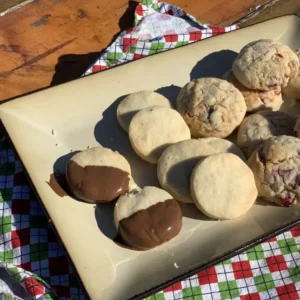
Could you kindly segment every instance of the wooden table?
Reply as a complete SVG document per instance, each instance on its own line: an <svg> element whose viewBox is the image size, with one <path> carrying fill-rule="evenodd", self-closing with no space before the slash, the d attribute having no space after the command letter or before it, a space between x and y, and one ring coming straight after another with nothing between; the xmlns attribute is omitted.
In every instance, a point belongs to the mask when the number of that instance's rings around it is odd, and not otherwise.
<svg viewBox="0 0 300 300"><path fill-rule="evenodd" d="M95 59L101 50L105 49L115 38L119 32L133 25L133 12L138 2L123 0L37 0L0 18L0 101L51 85L62 83L79 77ZM258 5L267 2L267 0L178 0L167 0L168 3L179 6L202 21L217 25L227 25L237 20L247 14Z"/></svg>

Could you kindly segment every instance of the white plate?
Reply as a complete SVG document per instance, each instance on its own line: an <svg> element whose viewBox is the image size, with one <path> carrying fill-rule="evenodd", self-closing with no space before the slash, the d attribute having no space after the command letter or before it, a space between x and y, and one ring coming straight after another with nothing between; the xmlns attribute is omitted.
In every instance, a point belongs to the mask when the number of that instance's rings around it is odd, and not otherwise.
<svg viewBox="0 0 300 300"><path fill-rule="evenodd" d="M89 146L101 145L118 151L127 157L131 165L135 181L141 186L157 184L155 167L140 160L131 149L127 136L118 126L115 114L119 97L142 89L159 90L173 95L192 78L203 76L220 76L229 68L236 54L246 43L261 38L269 38L282 41L294 49L300 48L300 19L295 16L286 16L177 49L143 59L115 68L8 102L0 106L0 116L43 204L51 218L73 262L90 297L94 300L115 300L126 299L150 289L203 266L209 262L215 262L229 253L233 253L255 240L299 220L300 207L296 205L288 208L257 204L244 217L231 221L220 222L206 219L191 206L184 208L183 229L178 237L165 245L146 252L138 252L120 247L112 241L113 229L111 215L111 207L103 205L95 206L77 201L69 197L59 197L47 184L54 167L62 170L71 151L85 149Z"/></svg>

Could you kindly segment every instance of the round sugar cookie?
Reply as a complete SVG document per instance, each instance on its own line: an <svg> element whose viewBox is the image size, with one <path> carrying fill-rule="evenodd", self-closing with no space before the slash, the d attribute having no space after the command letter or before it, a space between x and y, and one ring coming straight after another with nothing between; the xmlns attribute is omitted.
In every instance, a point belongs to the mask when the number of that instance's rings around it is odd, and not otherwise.
<svg viewBox="0 0 300 300"><path fill-rule="evenodd" d="M75 154L69 161L66 168L66 179L71 192L75 197L90 203L98 203L111 201L130 190L130 187L133 183L131 176L131 171L129 163L127 161L122 155L107 148L99 147L94 147Z"/></svg>
<svg viewBox="0 0 300 300"><path fill-rule="evenodd" d="M135 115L132 120L129 127L129 138L132 146L136 153L143 159L153 164L156 164L162 152L170 145L182 140L190 139L190 130L178 112L171 108L159 106L155 106L141 110Z"/></svg>
<svg viewBox="0 0 300 300"><path fill-rule="evenodd" d="M243 85L250 89L254 89L258 90L267 91L287 86L289 81L297 76L299 67L299 60L296 54L287 46L279 42L268 39L263 39L254 41L244 46L233 63L232 69L235 76Z"/></svg>
<svg viewBox="0 0 300 300"><path fill-rule="evenodd" d="M135 192L124 195L119 198L115 206L114 215L114 221L120 235L127 244L135 248L146 250L160 245L172 239L179 234L182 226L182 212L179 204L172 196L165 191L156 187L147 186L142 189Z"/></svg>
<svg viewBox="0 0 300 300"><path fill-rule="evenodd" d="M294 137L281 135L283 136L271 137L254 152L248 162L249 167L251 168L254 174L259 195L269 201L286 207L300 202L300 139Z"/></svg>
<svg viewBox="0 0 300 300"><path fill-rule="evenodd" d="M251 208L255 201L257 196L257 191L252 170L237 156L230 153L221 153L209 156L201 160L194 169L191 178L191 191L193 199L198 209L208 216L215 219L224 220L236 218L246 213Z"/></svg>
<svg viewBox="0 0 300 300"><path fill-rule="evenodd" d="M172 105L169 100L162 95L158 93L151 91L144 90L142 91L136 92L128 95L118 106L117 111L117 118L120 125L127 134L129 130L129 125L132 119L137 112L145 108L153 106L163 106L167 107L172 108Z"/></svg>
<svg viewBox="0 0 300 300"><path fill-rule="evenodd" d="M245 118L239 128L237 136L237 143L239 147L243 150L246 155L246 157L250 157L254 150L259 147L262 142L273 136L282 135L294 135L294 127L295 121L285 113L278 111L262 111L251 115Z"/></svg>
<svg viewBox="0 0 300 300"><path fill-rule="evenodd" d="M259 111L266 110L270 110L275 111L279 109L283 102L281 92L281 87L275 90L266 91L256 90L250 90L237 80L232 71L228 71L224 76L224 80L225 79L231 83L241 92L244 97L246 104L247 108L247 112L253 113Z"/></svg>
<svg viewBox="0 0 300 300"><path fill-rule="evenodd" d="M238 156L243 160L245 160L243 153L236 145L227 140L211 137L213 138L192 139L179 142L168 147L162 154L158 162L157 171L158 180L162 188L170 193L178 201L186 203L193 203L190 191L190 178L194 168L201 158L205 156L211 155L222 152L227 152L232 153Z"/></svg>
<svg viewBox="0 0 300 300"><path fill-rule="evenodd" d="M283 93L289 97L295 99L300 99L300 67L299 70L298 75L294 78L291 79L288 84L283 90ZM300 49L299 49L295 52L299 59L300 59Z"/></svg>
<svg viewBox="0 0 300 300"><path fill-rule="evenodd" d="M192 136L196 137L217 137L224 138L230 135L234 130L242 121L246 112L246 106L244 98L240 91L234 87L234 85L225 80L214 78L201 78L193 80L184 86L178 95L177 104L177 111L181 114L188 125L191 131Z"/></svg>

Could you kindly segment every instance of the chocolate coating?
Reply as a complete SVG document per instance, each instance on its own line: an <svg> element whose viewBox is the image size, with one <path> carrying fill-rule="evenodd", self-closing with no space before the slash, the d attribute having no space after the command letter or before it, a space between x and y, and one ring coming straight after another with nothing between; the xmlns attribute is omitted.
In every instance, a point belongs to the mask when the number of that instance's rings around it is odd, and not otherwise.
<svg viewBox="0 0 300 300"><path fill-rule="evenodd" d="M129 184L130 178L129 173L117 168L106 166L88 166L82 167L75 162L70 160L67 165L67 179L70 189L75 196L83 200L94 203L107 202L111 201L115 199L129 190Z"/></svg>
<svg viewBox="0 0 300 300"><path fill-rule="evenodd" d="M170 240L179 234L182 226L182 212L180 206L176 200L172 199L162 202L160 202L146 209L138 211L129 217L122 219L119 223L119 231L122 237L130 246L140 249L149 249L160 245Z"/></svg>

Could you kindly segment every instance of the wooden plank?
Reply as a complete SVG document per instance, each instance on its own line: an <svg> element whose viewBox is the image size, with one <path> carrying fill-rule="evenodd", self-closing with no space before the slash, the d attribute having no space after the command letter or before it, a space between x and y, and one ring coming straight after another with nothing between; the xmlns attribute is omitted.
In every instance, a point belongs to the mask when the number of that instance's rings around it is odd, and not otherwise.
<svg viewBox="0 0 300 300"><path fill-rule="evenodd" d="M27 0L0 0L0 12L6 11L6 10L11 8Z"/></svg>
<svg viewBox="0 0 300 300"><path fill-rule="evenodd" d="M77 78L95 59L101 50L106 48L115 38L119 32L133 25L133 12L138 2L123 0L37 0L0 18L0 55L1 59L0 76L0 100L6 99L44 87ZM230 0L212 0L208 1L198 0L169 0L168 2L174 5L180 6L203 22L207 22L216 25L224 25L229 24L246 14L259 3L264 3L268 0Z"/></svg>

